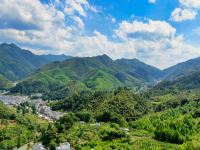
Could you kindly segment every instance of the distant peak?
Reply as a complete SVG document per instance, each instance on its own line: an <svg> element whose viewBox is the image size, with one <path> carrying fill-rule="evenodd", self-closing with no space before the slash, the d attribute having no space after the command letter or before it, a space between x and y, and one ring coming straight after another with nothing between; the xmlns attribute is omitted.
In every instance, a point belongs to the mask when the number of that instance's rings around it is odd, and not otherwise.
<svg viewBox="0 0 200 150"><path fill-rule="evenodd" d="M104 54L100 56L104 57L110 57L108 55Z"/></svg>
<svg viewBox="0 0 200 150"><path fill-rule="evenodd" d="M2 46L10 46L6 43L1 43L3 44L0 44Z"/></svg>
<svg viewBox="0 0 200 150"><path fill-rule="evenodd" d="M8 44L9 43L2 43L1 46L3 46L15 48L19 48L16 44L12 43Z"/></svg>
<svg viewBox="0 0 200 150"><path fill-rule="evenodd" d="M115 61L120 61L133 62L142 62L143 64L143 62L135 58L131 59L121 58L122 59L118 59Z"/></svg>
<svg viewBox="0 0 200 150"><path fill-rule="evenodd" d="M105 54L101 55L97 56L97 57L104 58L111 59L108 55Z"/></svg>

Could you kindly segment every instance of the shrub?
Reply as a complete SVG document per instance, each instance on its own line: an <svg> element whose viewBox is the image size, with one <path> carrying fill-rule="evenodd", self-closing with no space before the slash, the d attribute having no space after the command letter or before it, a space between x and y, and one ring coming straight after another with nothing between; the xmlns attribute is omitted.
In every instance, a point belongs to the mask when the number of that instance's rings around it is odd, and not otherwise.
<svg viewBox="0 0 200 150"><path fill-rule="evenodd" d="M126 126L127 124L126 120L123 116L112 112L106 111L104 112L98 116L97 117L97 121L100 122L111 122L119 124L121 126Z"/></svg>
<svg viewBox="0 0 200 150"><path fill-rule="evenodd" d="M101 130L100 133L102 140L106 140L105 141L121 138L123 138L127 137L126 133L122 131L118 130L114 128L105 128Z"/></svg>
<svg viewBox="0 0 200 150"><path fill-rule="evenodd" d="M196 125L192 117L190 116L185 116L184 118L180 118L172 120L167 120L160 124L159 128L158 126L154 133L156 139L162 141L166 141L172 143L182 144L187 138L190 135L194 133L196 126Z"/></svg>
<svg viewBox="0 0 200 150"><path fill-rule="evenodd" d="M86 111L82 111L78 112L74 115L79 118L80 121L88 122L92 121L93 117L91 113Z"/></svg>

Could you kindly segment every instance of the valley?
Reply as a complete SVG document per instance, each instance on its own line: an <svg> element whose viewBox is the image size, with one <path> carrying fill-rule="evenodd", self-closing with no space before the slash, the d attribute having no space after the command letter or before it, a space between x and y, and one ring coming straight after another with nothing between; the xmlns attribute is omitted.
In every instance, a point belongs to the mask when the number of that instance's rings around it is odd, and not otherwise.
<svg viewBox="0 0 200 150"><path fill-rule="evenodd" d="M156 149L160 150L164 149L185 150L191 149L198 150L200 147L199 142L200 128L200 87L198 67L200 68L198 58L190 60L169 68L165 70L161 70L135 59L125 59L113 60L106 55L91 57L74 57L52 62L45 64L34 70L19 80L7 80L11 77L2 74L0 102L0 149L24 148L27 149L48 149L52 150L59 149L73 149L77 150L100 149L143 149ZM6 45L8 49L14 45ZM50 60L56 60L52 55ZM12 83L17 81L17 85Z"/></svg>

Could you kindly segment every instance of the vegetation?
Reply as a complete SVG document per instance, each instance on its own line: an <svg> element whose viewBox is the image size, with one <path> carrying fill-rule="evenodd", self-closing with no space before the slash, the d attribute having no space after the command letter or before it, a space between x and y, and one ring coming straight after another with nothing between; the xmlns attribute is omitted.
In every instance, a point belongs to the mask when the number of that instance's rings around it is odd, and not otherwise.
<svg viewBox="0 0 200 150"><path fill-rule="evenodd" d="M15 92L23 93L27 94L35 92L39 92L54 91L54 88L51 87L64 87L70 83L76 83L78 82L84 86L89 89L96 90L112 90L113 88L124 87L124 86L133 87L136 89L138 89L146 84L150 84L154 83L158 78L162 76L162 72L160 70L153 67L145 64L137 60L125 60L125 59L114 61L106 55L101 55L103 56L80 58L74 58L61 62L55 62L47 65L43 67L37 72L20 83L14 88L13 88L12 92L17 93ZM134 67L135 69L129 69Z"/></svg>
<svg viewBox="0 0 200 150"><path fill-rule="evenodd" d="M14 44L10 44L2 43L4 44L0 44L0 74L1 74L9 80L14 81L22 79L29 75L33 72L40 68L41 66L54 61L61 61L66 59L69 58L69 57L61 55L62 56L43 55L39 56L32 53L30 51L24 50Z"/></svg>
<svg viewBox="0 0 200 150"><path fill-rule="evenodd" d="M168 68L164 70L163 71L165 75L164 78L166 80L175 80L182 77L187 76L192 74L200 69L200 57L199 57L192 59L185 62L183 62Z"/></svg>
<svg viewBox="0 0 200 150"><path fill-rule="evenodd" d="M16 147L20 147L25 144L31 141L37 141L39 134L40 136L41 131L45 129L48 124L47 121L45 121L39 118L35 115L31 113L26 112L25 114L24 111L18 112L13 108L9 108L2 103L0 103L0 149L6 150L11 149Z"/></svg>
<svg viewBox="0 0 200 150"><path fill-rule="evenodd" d="M13 85L11 81L7 80L4 76L0 75L0 90L6 90L11 88L12 86L13 88Z"/></svg>
<svg viewBox="0 0 200 150"><path fill-rule="evenodd" d="M74 95L62 101L50 102L51 107L56 110L73 111L73 113L71 113L59 120L52 127L56 131L55 134L57 140L51 140L57 145L61 142L68 141L75 149L89 149L93 148L96 149L100 148L109 149L115 148L120 149L184 149L182 150L191 149L199 149L199 138L200 132L199 128L200 122L199 117L200 115L199 110L200 104L198 91L196 90L188 92L184 92L180 91L157 96L144 94L136 95L130 90L125 88L120 88L120 89L108 92L88 92ZM128 108L134 108L133 110Z"/></svg>
<svg viewBox="0 0 200 150"><path fill-rule="evenodd" d="M83 107L84 109L82 111L74 109L74 113L70 113L59 120L48 130L44 133L44 137L54 137L51 139L43 138L44 142L43 142L46 146L50 146L50 143L54 143L57 145L61 142L70 142L71 146L77 149L92 149L90 148L99 149L168 149L184 149L182 150L191 149L200 149L199 141L200 141L199 137L200 133L199 126L200 125L199 114L200 101L195 98L199 96L197 96L194 91L189 94L185 95L189 100L184 102L177 94L176 96L176 100L181 102L175 107L164 107L166 108L157 112L157 108L161 104L168 106L168 102L163 98L166 96L160 96L160 104L156 103L153 101L156 99L152 99L151 103L157 104L153 105L148 104L151 108L148 108L148 114L144 114L132 120L127 119L125 115L117 113L111 109L105 108L107 111L102 111L102 113L96 113L97 110L92 112L91 109L85 110L88 107ZM121 89L118 93L122 96L124 92L131 92L127 90ZM109 95L112 93L105 93L101 95ZM53 133L50 131L55 131L53 136L49 135Z"/></svg>
<svg viewBox="0 0 200 150"><path fill-rule="evenodd" d="M200 79L200 74L198 70L199 66L199 58L188 61L162 71L141 62L135 59L131 60L123 59L114 61L105 55L100 56L83 58L73 58L60 62L54 62L44 66L10 90L11 93L18 93L30 95L34 93L42 93L42 100L48 100L48 105L55 111L66 112L64 116L52 123L48 123L36 116L36 109L32 104L27 102L22 104L16 108L6 106L0 103L0 149L10 149L18 147L31 141L40 142L47 148L53 150L61 143L65 142L69 142L73 149L82 149L140 149L161 150L165 149L180 150L196 150L200 149ZM5 78L0 77L0 84L3 83L2 89L7 89L9 82L5 82ZM2 44L2 47L8 49L15 46ZM156 85L152 87L159 79L164 79ZM56 60L55 56L50 56L50 60ZM142 87L146 87L142 90L138 90ZM146 90L147 87L151 88Z"/></svg>
<svg viewBox="0 0 200 150"><path fill-rule="evenodd" d="M58 110L71 111L75 112L80 111L84 109L95 114L95 115L99 115L105 112L110 112L113 116L120 117L119 115L121 115L127 120L133 120L145 114L147 110L147 104L145 100L136 95L129 89L123 88L119 88L118 90L103 92L104 91L88 92L82 92L78 94L75 94L61 101L54 102L50 103L50 107L51 106L53 110Z"/></svg>

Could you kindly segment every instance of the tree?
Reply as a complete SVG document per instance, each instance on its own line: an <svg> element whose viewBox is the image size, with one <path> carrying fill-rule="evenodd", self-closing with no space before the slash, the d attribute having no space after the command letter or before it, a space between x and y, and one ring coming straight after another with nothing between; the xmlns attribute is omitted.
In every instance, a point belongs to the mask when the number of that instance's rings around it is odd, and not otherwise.
<svg viewBox="0 0 200 150"><path fill-rule="evenodd" d="M93 119L91 118L93 118L91 113L84 110L85 111L82 111L78 112L74 115L79 118L80 121L89 122Z"/></svg>
<svg viewBox="0 0 200 150"><path fill-rule="evenodd" d="M56 144L53 139L50 143L50 147L49 145L50 150L56 150Z"/></svg>
<svg viewBox="0 0 200 150"><path fill-rule="evenodd" d="M59 132L64 132L64 131L69 129L73 126L74 122L78 120L78 119L73 113L69 113L59 119L56 123L57 124L55 124Z"/></svg>
<svg viewBox="0 0 200 150"><path fill-rule="evenodd" d="M17 139L17 148L18 148L22 146L22 140L20 132Z"/></svg>
<svg viewBox="0 0 200 150"><path fill-rule="evenodd" d="M49 146L51 141L57 139L57 129L50 124L49 125L47 130L42 132L41 140L42 140L43 145L48 146Z"/></svg>
<svg viewBox="0 0 200 150"><path fill-rule="evenodd" d="M35 114L36 114L36 108L33 104L32 106L32 113Z"/></svg>

